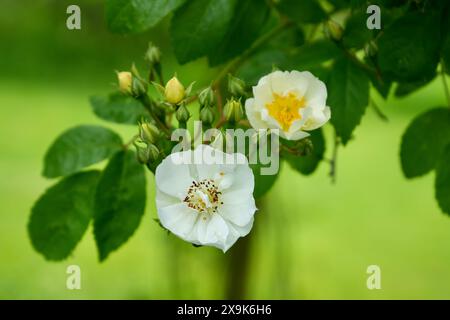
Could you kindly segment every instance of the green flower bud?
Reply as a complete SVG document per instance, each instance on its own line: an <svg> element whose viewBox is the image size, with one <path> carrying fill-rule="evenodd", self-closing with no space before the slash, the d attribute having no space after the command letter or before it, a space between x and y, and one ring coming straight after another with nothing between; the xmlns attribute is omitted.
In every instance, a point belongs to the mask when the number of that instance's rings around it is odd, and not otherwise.
<svg viewBox="0 0 450 320"><path fill-rule="evenodd" d="M224 116L226 120L232 123L236 123L240 121L243 117L244 111L243 113L243 108L241 103L240 100L235 100L233 97L231 100L227 101L227 102L224 107Z"/></svg>
<svg viewBox="0 0 450 320"><path fill-rule="evenodd" d="M146 122L141 122L139 126L139 136L143 142L148 143L152 143L152 144L156 142L160 136L160 132L158 128L154 125L152 123Z"/></svg>
<svg viewBox="0 0 450 320"><path fill-rule="evenodd" d="M228 76L228 90L231 94L231 95L239 97L247 95L246 94L246 85L244 81L230 74Z"/></svg>
<svg viewBox="0 0 450 320"><path fill-rule="evenodd" d="M203 106L209 106L214 105L215 101L215 97L213 89L211 87L207 87L207 88L201 91L198 97L200 105Z"/></svg>
<svg viewBox="0 0 450 320"><path fill-rule="evenodd" d="M142 146L137 143L133 143L136 149L136 153L138 162L142 164L147 164L153 162L157 160L159 156L159 151L157 147L153 144L149 144L145 146Z"/></svg>
<svg viewBox="0 0 450 320"><path fill-rule="evenodd" d="M131 94L132 84L132 77L133 79L132 73L127 71L122 71L124 72L117 72L117 75L119 86L120 91L126 94Z"/></svg>
<svg viewBox="0 0 450 320"><path fill-rule="evenodd" d="M331 39L336 41L340 41L342 38L343 34L343 30L341 26L339 24L332 20L329 20L325 23L324 28L325 34Z"/></svg>
<svg viewBox="0 0 450 320"><path fill-rule="evenodd" d="M147 62L152 66L160 63L161 56L161 52L159 48L155 46L150 42L144 58L146 62Z"/></svg>
<svg viewBox="0 0 450 320"><path fill-rule="evenodd" d="M211 125L214 121L215 116L213 111L211 107L209 106L205 106L200 112L200 119L203 123L207 125Z"/></svg>
<svg viewBox="0 0 450 320"><path fill-rule="evenodd" d="M133 96L138 97L140 97L146 94L147 92L148 86L146 82L141 79L137 76L133 76L132 83L132 92Z"/></svg>
<svg viewBox="0 0 450 320"><path fill-rule="evenodd" d="M185 123L189 120L190 116L190 114L185 104L181 104L177 110L176 113L176 119L181 123Z"/></svg>
<svg viewBox="0 0 450 320"><path fill-rule="evenodd" d="M173 104L177 104L182 101L185 96L185 89L184 87L177 78L175 75L173 78L168 81L165 87L165 97L168 102Z"/></svg>

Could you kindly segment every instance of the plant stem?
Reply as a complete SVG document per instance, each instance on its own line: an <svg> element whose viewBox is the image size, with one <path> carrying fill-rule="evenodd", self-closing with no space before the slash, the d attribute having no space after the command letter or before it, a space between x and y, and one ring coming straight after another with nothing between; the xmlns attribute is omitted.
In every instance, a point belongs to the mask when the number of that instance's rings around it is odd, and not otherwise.
<svg viewBox="0 0 450 320"><path fill-rule="evenodd" d="M330 172L329 174L331 178L332 183L335 184L336 182L336 169L338 153L338 150L340 142L336 132L335 130L334 137L334 145L332 159L330 159Z"/></svg>
<svg viewBox="0 0 450 320"><path fill-rule="evenodd" d="M370 104L380 119L386 122L390 121L389 120L388 118L382 111L373 99L371 99L370 102Z"/></svg>
<svg viewBox="0 0 450 320"><path fill-rule="evenodd" d="M450 94L447 82L445 71L445 64L443 60L441 62L441 75L444 88L444 90L446 97L448 106L450 107Z"/></svg>
<svg viewBox="0 0 450 320"><path fill-rule="evenodd" d="M137 134L133 136L128 142L123 145L123 148L126 150L134 143L139 136L139 134L138 136Z"/></svg>
<svg viewBox="0 0 450 320"><path fill-rule="evenodd" d="M152 107L152 103L148 95L146 93L145 95L139 98L139 99L147 110L152 118L156 123L160 130L161 129L169 138L171 134L170 130L165 123L162 122L154 113Z"/></svg>

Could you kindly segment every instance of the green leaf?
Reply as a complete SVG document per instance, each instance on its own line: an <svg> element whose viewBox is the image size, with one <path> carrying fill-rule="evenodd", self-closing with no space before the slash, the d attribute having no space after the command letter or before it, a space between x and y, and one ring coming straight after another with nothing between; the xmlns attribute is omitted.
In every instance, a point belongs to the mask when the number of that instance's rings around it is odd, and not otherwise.
<svg viewBox="0 0 450 320"><path fill-rule="evenodd" d="M409 82L428 78L435 71L439 61L440 39L440 17L432 13L424 14L417 12L409 12L386 28L378 42L379 53L378 56L378 61L383 77L388 77L393 80Z"/></svg>
<svg viewBox="0 0 450 320"><path fill-rule="evenodd" d="M310 43L306 44L300 47L296 53L291 58L292 62L296 64L300 70L309 70L309 68L319 66L328 61L342 55L341 51L338 48L334 43L328 40L322 40L324 39Z"/></svg>
<svg viewBox="0 0 450 320"><path fill-rule="evenodd" d="M435 108L420 115L412 121L406 130L402 138L400 155L402 168L404 175L408 178L418 177L427 173L435 168L440 155L446 145L450 143L450 108Z"/></svg>
<svg viewBox="0 0 450 320"><path fill-rule="evenodd" d="M279 172L277 174L273 175L262 175L261 172L261 168L265 167L266 166L259 163L255 163L257 164L251 164L250 167L252 170L254 174L255 180L255 185L253 193L255 199L259 199L260 198L268 192L272 187L277 179Z"/></svg>
<svg viewBox="0 0 450 320"><path fill-rule="evenodd" d="M349 59L342 57L336 61L330 74L328 86L329 96L328 103L331 109L331 121L335 128L337 133L342 139L344 145L350 140L353 131L360 122L363 115L368 104L369 98L369 79L365 72L358 67Z"/></svg>
<svg viewBox="0 0 450 320"><path fill-rule="evenodd" d="M190 0L183 6L176 11L172 19L170 31L175 54L179 63L183 64L211 53L220 45L223 40L232 19L236 0Z"/></svg>
<svg viewBox="0 0 450 320"><path fill-rule="evenodd" d="M429 78L422 79L417 81L409 82L400 82L396 88L395 92L395 96L398 97L403 97L416 91L422 88L428 84L436 77L436 73L433 73L431 77Z"/></svg>
<svg viewBox="0 0 450 320"><path fill-rule="evenodd" d="M326 19L327 15L320 5L318 1L314 0L281 0L277 7L279 11L287 16L295 22L302 23L318 23Z"/></svg>
<svg viewBox="0 0 450 320"><path fill-rule="evenodd" d="M99 171L88 171L78 173L63 179L46 191L33 206L28 226L28 231L33 247L48 260L62 260L68 257L81 239L86 230L93 215L93 205L94 195L100 173Z"/></svg>
<svg viewBox="0 0 450 320"><path fill-rule="evenodd" d="M57 138L48 150L45 156L43 174L45 177L52 178L71 174L85 167L96 163L108 158L122 147L122 142L120 137L114 132L103 127L83 125L69 129Z"/></svg>
<svg viewBox="0 0 450 320"><path fill-rule="evenodd" d="M100 261L105 260L111 252L117 249L129 239L138 227L145 210L146 196L146 183L144 167L137 162L134 152L130 151L120 151L110 161L103 173L98 184L95 197L94 234L99 254Z"/></svg>
<svg viewBox="0 0 450 320"><path fill-rule="evenodd" d="M323 158L325 151L325 140L321 129L317 129L309 133L311 134L309 138L313 145L313 150L311 154L306 156L298 156L291 154L286 154L285 157L292 168L296 170L305 175L309 175L313 173L317 168Z"/></svg>
<svg viewBox="0 0 450 320"><path fill-rule="evenodd" d="M435 196L442 211L447 214L450 214L450 152L450 145L447 145L441 155L436 168L435 191Z"/></svg>
<svg viewBox="0 0 450 320"><path fill-rule="evenodd" d="M256 84L261 77L266 74L270 73L274 67L282 68L289 59L287 54L280 50L271 49L259 52L250 59L245 62L239 69L237 76L242 79L247 83L252 85Z"/></svg>
<svg viewBox="0 0 450 320"><path fill-rule="evenodd" d="M112 32L124 34L125 33L134 33L144 31L154 26L171 12L183 4L187 0L106 0L106 18L108 27Z"/></svg>
<svg viewBox="0 0 450 320"><path fill-rule="evenodd" d="M127 124L137 124L139 120L144 117L148 117L148 113L142 103L131 97L118 93L113 93L106 97L96 96L91 97L90 101L93 111L99 118L116 123Z"/></svg>
<svg viewBox="0 0 450 320"><path fill-rule="evenodd" d="M252 45L253 42L257 39L261 32L261 29L267 20L270 10L266 3L259 0L242 0L237 2L234 15L229 28L223 39L214 51L208 55L210 65L214 66L226 62L226 61L239 55Z"/></svg>
<svg viewBox="0 0 450 320"><path fill-rule="evenodd" d="M368 29L366 25L368 17L365 11L355 11L351 15L346 22L345 28L342 41L344 46L348 48L363 48L365 44L371 40L373 34L373 30Z"/></svg>

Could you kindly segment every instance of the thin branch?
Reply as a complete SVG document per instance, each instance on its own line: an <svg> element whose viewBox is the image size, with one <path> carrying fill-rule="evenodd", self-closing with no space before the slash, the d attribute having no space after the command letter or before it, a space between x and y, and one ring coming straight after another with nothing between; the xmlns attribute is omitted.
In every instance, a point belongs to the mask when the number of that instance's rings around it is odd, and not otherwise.
<svg viewBox="0 0 450 320"><path fill-rule="evenodd" d="M379 107L377 103L372 99L370 100L370 104L377 115L382 121L388 122L389 120L388 118Z"/></svg>
<svg viewBox="0 0 450 320"><path fill-rule="evenodd" d="M450 106L450 94L447 82L445 71L445 64L443 60L441 62L441 75L444 88L444 90L446 97L449 108Z"/></svg>
<svg viewBox="0 0 450 320"><path fill-rule="evenodd" d="M137 134L133 136L128 142L123 145L123 148L126 150L136 141L139 136L139 134L138 136Z"/></svg>
<svg viewBox="0 0 450 320"><path fill-rule="evenodd" d="M334 138L334 145L332 157L329 162L330 162L330 172L329 174L331 178L332 183L335 184L336 182L336 174L337 174L336 170L337 164L338 150L340 143L340 141L338 137L336 132L335 131Z"/></svg>

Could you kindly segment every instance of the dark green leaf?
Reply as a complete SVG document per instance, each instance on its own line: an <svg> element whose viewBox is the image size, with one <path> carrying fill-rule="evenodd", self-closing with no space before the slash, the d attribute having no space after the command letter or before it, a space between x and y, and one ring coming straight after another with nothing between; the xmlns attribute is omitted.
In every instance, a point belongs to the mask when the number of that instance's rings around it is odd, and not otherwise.
<svg viewBox="0 0 450 320"><path fill-rule="evenodd" d="M320 5L318 1L314 0L281 0L278 6L279 11L287 16L295 22L300 23L318 23L326 19L327 15Z"/></svg>
<svg viewBox="0 0 450 320"><path fill-rule="evenodd" d="M132 33L145 31L155 25L171 12L183 4L187 0L106 0L106 18L109 29L113 32L118 33Z"/></svg>
<svg viewBox="0 0 450 320"><path fill-rule="evenodd" d="M435 193L435 195L439 205L443 212L450 214L450 145L447 145L441 155L436 168Z"/></svg>
<svg viewBox="0 0 450 320"><path fill-rule="evenodd" d="M213 52L209 54L209 61L212 66L217 65L237 56L243 52L252 45L253 42L257 39L261 32L261 28L266 22L269 15L269 7L265 4L267 3L260 0L242 0L237 2L234 15L229 28L224 38Z"/></svg>
<svg viewBox="0 0 450 320"><path fill-rule="evenodd" d="M121 138L114 132L104 127L83 125L68 130L59 136L50 147L45 156L43 174L45 177L52 178L71 174L85 167L96 163L108 158L122 147L122 143Z"/></svg>
<svg viewBox="0 0 450 320"><path fill-rule="evenodd" d="M331 121L335 128L345 145L350 139L353 131L360 122L363 115L368 104L369 96L369 79L365 72L358 67L349 59L344 57L337 60L330 74L328 86L329 94L328 103L331 109Z"/></svg>
<svg viewBox="0 0 450 320"><path fill-rule="evenodd" d="M373 31L367 28L366 24L367 22L368 16L365 11L355 11L351 15L346 22L345 28L342 41L344 46L348 48L363 48L365 44L371 40L373 33Z"/></svg>
<svg viewBox="0 0 450 320"><path fill-rule="evenodd" d="M86 230L93 215L93 203L94 195L100 173L97 171L89 171L87 172L81 172L65 178L47 190L33 206L30 219L28 226L28 231L33 247L48 260L62 260L68 257L81 239Z"/></svg>
<svg viewBox="0 0 450 320"><path fill-rule="evenodd" d="M173 17L170 31L176 57L179 62L183 64L211 53L220 45L223 40L232 19L236 0L191 0L176 11Z"/></svg>
<svg viewBox="0 0 450 320"><path fill-rule="evenodd" d="M439 61L440 37L440 29L439 16L431 13L425 14L414 12L405 15L387 27L378 42L379 51L378 62L383 75L388 77L393 80L410 82L428 78L435 71Z"/></svg>
<svg viewBox="0 0 450 320"><path fill-rule="evenodd" d="M429 78L427 78L416 81L410 82L400 82L397 87L395 91L395 96L399 97L403 97L418 90L422 88L428 84L435 78L436 74L435 73Z"/></svg>
<svg viewBox="0 0 450 320"><path fill-rule="evenodd" d="M255 185L253 194L255 199L259 199L260 198L264 195L271 189L275 182L277 178L279 173L278 173L274 175L262 175L261 172L261 168L267 167L266 166L259 163L255 164L251 164L250 166L254 174L255 180Z"/></svg>
<svg viewBox="0 0 450 320"><path fill-rule="evenodd" d="M310 139L313 145L313 150L311 154L306 156L298 156L291 154L286 154L285 157L289 163L292 168L296 170L305 175L309 175L313 173L317 168L319 164L323 157L325 150L325 140L321 129L318 129L311 132Z"/></svg>
<svg viewBox="0 0 450 320"><path fill-rule="evenodd" d="M256 54L250 59L245 62L239 69L238 73L238 77L246 81L246 83L253 85L257 83L260 78L264 75L270 73L274 68L281 68L290 60L287 54L280 50L272 49L268 50L262 51Z"/></svg>
<svg viewBox="0 0 450 320"><path fill-rule="evenodd" d="M146 196L146 183L144 167L137 162L134 152L130 151L121 151L112 158L102 175L98 184L95 197L94 234L99 254L100 261L105 260L111 252L117 249L129 239L138 227L145 210Z"/></svg>
<svg viewBox="0 0 450 320"><path fill-rule="evenodd" d="M307 70L312 67L317 67L324 63L341 55L341 51L337 47L335 44L328 40L318 40L318 41L311 43L305 45L299 48L297 52L292 56L291 61L296 64L299 70Z"/></svg>
<svg viewBox="0 0 450 320"><path fill-rule="evenodd" d="M411 122L404 134L402 139L400 155L402 168L404 174L407 178L411 178L423 175L434 169L441 153L446 145L450 143L450 108L435 108L420 115Z"/></svg>
<svg viewBox="0 0 450 320"><path fill-rule="evenodd" d="M139 120L144 117L148 117L148 113L142 103L131 97L119 93L115 93L105 97L95 96L90 98L90 102L94 113L102 119L116 123L127 124L137 124Z"/></svg>

